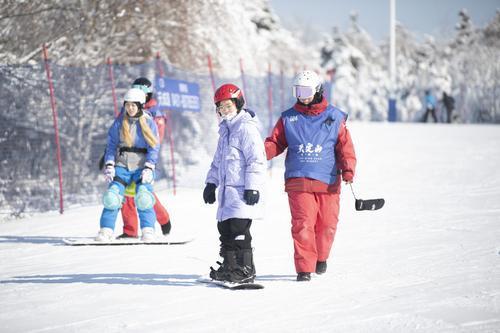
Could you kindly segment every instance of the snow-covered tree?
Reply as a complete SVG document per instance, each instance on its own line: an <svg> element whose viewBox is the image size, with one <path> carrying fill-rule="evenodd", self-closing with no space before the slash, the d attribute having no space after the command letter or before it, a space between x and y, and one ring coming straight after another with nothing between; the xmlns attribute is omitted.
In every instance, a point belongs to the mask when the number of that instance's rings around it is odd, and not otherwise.
<svg viewBox="0 0 500 333"><path fill-rule="evenodd" d="M500 122L500 107L499 100L500 90L498 82L500 82L500 65L497 60L500 56L500 17L498 13L490 23L483 29L475 29L466 11L462 9L459 13L459 22L457 26L457 36L449 43L449 49L452 55L450 73L453 79L453 92L457 98L457 113L462 122Z"/></svg>
<svg viewBox="0 0 500 333"><path fill-rule="evenodd" d="M455 40L455 44L458 46L465 47L472 41L473 41L475 32L472 22L471 18L466 9L461 9L458 14L460 18L459 22L455 26L457 33Z"/></svg>
<svg viewBox="0 0 500 333"><path fill-rule="evenodd" d="M351 28L344 34L340 33L338 29L334 27L332 36L326 36L320 45L321 64L325 71L334 72L333 100L336 105L350 114L352 119L369 120L384 120L387 107L387 100L383 97L387 94L388 80L387 75L383 72L380 52L374 45L369 35L358 25L357 16L354 12L351 16Z"/></svg>
<svg viewBox="0 0 500 333"><path fill-rule="evenodd" d="M419 121L424 110L422 102L425 90L430 90L440 102L443 92L455 96L458 120L465 122L499 121L499 62L494 60L499 58L500 43L499 14L483 29L475 29L466 10L460 10L456 37L450 41L437 40L431 36L426 36L423 41L417 41L413 34L399 23L396 28L396 95L399 120L406 121ZM388 42L377 46L357 23L357 14L351 14L351 27L344 34L335 28L333 36L326 36L319 46L322 66L327 71L335 70L335 102L358 119L385 119L388 95ZM438 113L440 117L444 121L444 105L438 104Z"/></svg>

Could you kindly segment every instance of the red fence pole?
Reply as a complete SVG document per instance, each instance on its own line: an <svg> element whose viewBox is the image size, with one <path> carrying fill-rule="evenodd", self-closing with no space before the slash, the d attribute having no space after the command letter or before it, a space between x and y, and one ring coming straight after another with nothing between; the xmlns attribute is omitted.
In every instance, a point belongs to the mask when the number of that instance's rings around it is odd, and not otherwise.
<svg viewBox="0 0 500 333"><path fill-rule="evenodd" d="M108 70L111 83L112 93L114 109L114 114L115 118L119 116L118 107L116 94L115 87L115 83L113 69L111 58L108 57L107 60Z"/></svg>
<svg viewBox="0 0 500 333"><path fill-rule="evenodd" d="M163 67L161 63L160 52L158 51L156 56L156 60L157 70L159 74L160 77L163 77L164 75L164 71Z"/></svg>
<svg viewBox="0 0 500 333"><path fill-rule="evenodd" d="M53 84L51 76L50 65L49 65L47 48L44 43L42 47L45 66L48 81L51 104L55 134L56 150L58 166L59 184L59 194L60 214L63 214L63 186L62 165L60 144L59 137L59 133L57 119L56 103L55 98Z"/></svg>
<svg viewBox="0 0 500 333"><path fill-rule="evenodd" d="M213 90L214 95L215 94L216 88L214 76L213 71L213 69L211 57L210 55L207 55L208 61L208 66L211 79L212 86Z"/></svg>
<svg viewBox="0 0 500 333"><path fill-rule="evenodd" d="M268 135L271 135L273 127L272 110L273 106L272 99L273 98L272 83L271 64L269 61L268 66L268 104L269 114ZM272 173L272 167L273 163L271 158L269 165L269 171L271 175Z"/></svg>
<svg viewBox="0 0 500 333"><path fill-rule="evenodd" d="M172 133L172 129L170 125L171 123L171 118L169 113L167 113L166 116L166 125L167 135L169 139L170 149L171 160L172 170L173 190L173 194L176 195L176 174L175 170L174 149L174 141Z"/></svg>
<svg viewBox="0 0 500 333"><path fill-rule="evenodd" d="M165 125L167 132L167 136L169 141L170 149L170 156L172 171L173 190L173 194L176 195L176 177L175 166L174 151L175 147L172 132L171 121L171 117L170 110L166 110L165 115ZM161 53L157 52L156 59L157 70L160 77L163 77L165 73L161 61L160 54ZM168 182L167 185L168 187Z"/></svg>

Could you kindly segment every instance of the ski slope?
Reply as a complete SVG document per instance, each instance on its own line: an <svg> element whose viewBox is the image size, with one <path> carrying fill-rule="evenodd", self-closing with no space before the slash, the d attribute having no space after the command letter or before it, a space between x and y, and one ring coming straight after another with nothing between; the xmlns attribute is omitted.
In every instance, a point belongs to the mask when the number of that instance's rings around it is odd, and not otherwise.
<svg viewBox="0 0 500 333"><path fill-rule="evenodd" d="M35 215L24 219L0 223L0 332L206 332L500 332L500 126L366 123L350 123L350 128L358 157L358 168L354 186L357 196L364 199L382 197L386 199L386 206L378 211L356 212L349 188L343 187L339 227L326 274L314 277L311 282L296 283L287 197L283 191L282 161L275 161L269 176L263 208L263 219L254 221L252 230L258 280L266 289L253 291L230 291L195 282L218 260L218 239L214 205L204 205L202 197L203 184L193 183L191 188L181 188L174 197L169 190L158 193L172 216L172 237L196 236L195 241L185 245L167 246L72 247L63 245L62 237L94 236L97 232L101 206L75 207L60 215L55 212ZM115 234L122 233L120 219Z"/></svg>

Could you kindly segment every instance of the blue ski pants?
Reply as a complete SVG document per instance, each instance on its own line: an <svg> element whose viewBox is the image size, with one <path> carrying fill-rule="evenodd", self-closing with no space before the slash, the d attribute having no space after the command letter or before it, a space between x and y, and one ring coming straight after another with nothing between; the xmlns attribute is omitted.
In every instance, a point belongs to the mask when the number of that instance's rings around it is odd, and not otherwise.
<svg viewBox="0 0 500 333"><path fill-rule="evenodd" d="M149 192L153 193L153 188L151 184L144 184L140 182L142 170L143 168L132 171L130 171L123 167L117 166L115 169L115 177L121 178L125 183L129 184L133 181L137 183L136 192L137 194L141 187L145 187ZM105 227L114 230L117 216L120 208L112 210L110 209L104 208L101 215L100 222L100 226L101 228ZM154 227L156 220L156 215L153 208L142 210L138 209L140 224L141 229L147 227L155 228ZM109 184L108 188L114 185L118 187L120 195L124 196L125 186L120 182L114 181Z"/></svg>

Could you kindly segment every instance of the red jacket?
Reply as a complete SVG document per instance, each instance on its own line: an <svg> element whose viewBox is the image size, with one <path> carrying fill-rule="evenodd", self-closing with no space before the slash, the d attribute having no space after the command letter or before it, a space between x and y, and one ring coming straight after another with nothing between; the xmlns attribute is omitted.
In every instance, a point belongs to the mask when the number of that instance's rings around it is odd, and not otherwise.
<svg viewBox="0 0 500 333"><path fill-rule="evenodd" d="M353 143L349 132L344 121L340 127L337 142L335 149L335 155L339 172L342 176L342 179L346 181L352 181L355 173L356 159ZM319 192L340 193L340 177L332 184L327 184L315 179L305 178L290 178L285 181L285 192L297 191L306 192ZM270 136L265 141L265 148L268 161L283 152L288 146L283 122L281 117L277 122ZM317 115L325 111L327 103L324 98L320 103L311 105L305 105L297 103L294 106L296 111L309 115Z"/></svg>
<svg viewBox="0 0 500 333"><path fill-rule="evenodd" d="M144 105L145 109L149 111L155 122L158 128L159 139L159 143L162 143L164 136L166 123L165 125L165 117L161 112L160 113L158 108L156 99L152 98Z"/></svg>

